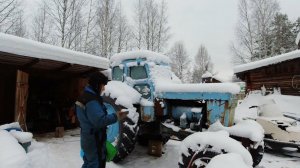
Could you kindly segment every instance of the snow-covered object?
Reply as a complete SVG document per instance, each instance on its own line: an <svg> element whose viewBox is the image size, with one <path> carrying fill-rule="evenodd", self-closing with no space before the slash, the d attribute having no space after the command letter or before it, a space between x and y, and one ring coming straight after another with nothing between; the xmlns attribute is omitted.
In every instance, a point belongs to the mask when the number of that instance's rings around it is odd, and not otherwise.
<svg viewBox="0 0 300 168"><path fill-rule="evenodd" d="M197 84L182 84L182 83L178 77L172 72L170 67L169 66L157 65L151 65L150 63L150 75L154 83L155 87L156 94L160 94L162 92L215 92L230 93L234 94L239 93L240 89L241 88L237 85L232 83L219 83Z"/></svg>
<svg viewBox="0 0 300 168"><path fill-rule="evenodd" d="M11 123L2 125L0 125L0 130L2 130L12 128L21 129L20 124L19 126L19 122L15 122Z"/></svg>
<svg viewBox="0 0 300 168"><path fill-rule="evenodd" d="M241 121L235 125L234 125L230 127L225 127L221 124L219 120L218 121L211 125L210 126L208 129L210 131L214 131L212 132L223 130L227 131L231 135L237 136L240 137L248 138L253 141L256 142L260 142L263 140L264 136L264 130L260 124L259 124L255 121L251 120L247 120Z"/></svg>
<svg viewBox="0 0 300 168"><path fill-rule="evenodd" d="M28 132L24 132L13 130L12 129L9 133L15 138L19 141L17 142L24 143L30 142L32 141L32 137L33 137L32 133Z"/></svg>
<svg viewBox="0 0 300 168"><path fill-rule="evenodd" d="M253 164L252 157L248 151L243 147L241 143L229 137L229 133L225 131L220 131L216 132L198 132L191 135L186 138L182 141L180 153L185 154L183 155L188 156L190 155L188 149L190 149L193 151L204 149L209 146L212 146L212 150L221 153L222 150L229 153L235 153L240 155L245 163L250 166ZM182 163L182 156L180 156L179 162Z"/></svg>
<svg viewBox="0 0 300 168"><path fill-rule="evenodd" d="M145 106L154 106L154 103L153 102L146 99L142 98L140 102L140 105Z"/></svg>
<svg viewBox="0 0 300 168"><path fill-rule="evenodd" d="M191 111L195 113L201 113L202 111L202 107L198 108L192 108Z"/></svg>
<svg viewBox="0 0 300 168"><path fill-rule="evenodd" d="M235 94L239 93L240 89L241 88L237 85L232 83L214 83L196 84L177 84L158 82L156 88L156 92L199 92L205 92L230 93Z"/></svg>
<svg viewBox="0 0 300 168"><path fill-rule="evenodd" d="M178 132L179 132L181 128L177 126L173 125L175 124L165 123L161 123L168 128L171 128L173 131Z"/></svg>
<svg viewBox="0 0 300 168"><path fill-rule="evenodd" d="M11 35L0 33L0 51L28 57L32 57L36 58L52 60L64 62L72 64L76 64L94 67L96 68L107 69L109 68L109 60L101 57L79 52L74 51L60 47L42 43L35 41L18 37Z"/></svg>
<svg viewBox="0 0 300 168"><path fill-rule="evenodd" d="M241 120L246 118L250 118L254 119L258 117L258 115L259 111L263 111L258 108L253 108L249 109L249 107L256 106L262 106L263 104L267 104L267 102L271 103L272 102L276 104L275 106L278 106L274 109L274 113L279 111L284 114L295 118L300 118L300 112L299 108L300 100L300 96L292 96L276 94L270 94L266 96L262 95L261 91L253 91L245 97L245 99L241 101L236 108L235 113L235 119L236 121ZM270 109L271 116L276 116Z"/></svg>
<svg viewBox="0 0 300 168"><path fill-rule="evenodd" d="M137 51L133 51L125 52L117 54L111 57L110 62L111 62L111 66L117 66L122 63L122 61L130 59L145 58L146 58L147 61L150 61L155 62L161 64L167 64L171 63L171 60L166 56L162 54L146 50L141 50Z"/></svg>
<svg viewBox="0 0 300 168"><path fill-rule="evenodd" d="M133 104L136 104L140 102L141 98L141 94L131 87L119 81L111 81L105 86L104 95L109 96L114 99L116 99L115 103L118 105L121 105L127 108L129 111L128 117L133 119L139 119L137 118L136 117L136 108L134 108Z"/></svg>
<svg viewBox="0 0 300 168"><path fill-rule="evenodd" d="M229 153L225 154L222 154L215 157L211 159L211 160L207 166L205 167L208 168L251 168L251 166L247 165L246 165L241 156L235 153Z"/></svg>
<svg viewBox="0 0 300 168"><path fill-rule="evenodd" d="M22 147L22 146L18 144L18 142L11 134L4 130L0 130L0 167L3 168L27 168L28 166L27 156L25 151Z"/></svg>
<svg viewBox="0 0 300 168"><path fill-rule="evenodd" d="M272 57L257 61L245 64L239 65L234 67L234 73L238 73L254 69L270 65L279 63L285 61L291 60L296 58L300 58L300 50L295 50L297 51L294 51L280 55Z"/></svg>
<svg viewBox="0 0 300 168"><path fill-rule="evenodd" d="M300 42L300 31L297 36L295 41L298 46Z"/></svg>
<svg viewBox="0 0 300 168"><path fill-rule="evenodd" d="M210 72L206 71L202 76L202 78L208 78L213 76Z"/></svg>

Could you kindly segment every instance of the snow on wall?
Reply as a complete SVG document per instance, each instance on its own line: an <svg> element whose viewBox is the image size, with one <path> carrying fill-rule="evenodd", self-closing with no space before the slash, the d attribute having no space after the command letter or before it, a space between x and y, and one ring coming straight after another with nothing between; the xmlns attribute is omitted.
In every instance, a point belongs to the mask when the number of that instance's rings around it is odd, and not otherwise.
<svg viewBox="0 0 300 168"><path fill-rule="evenodd" d="M210 126L208 130L211 131L217 131L224 130L230 133L230 135L234 135L236 136L248 138L253 141L256 142L260 142L263 140L264 136L264 130L260 124L255 121L251 120L245 120L237 123L237 124L230 127L225 127L218 121L211 125Z"/></svg>
<svg viewBox="0 0 300 168"><path fill-rule="evenodd" d="M18 144L18 142L11 134L4 130L0 130L0 148L1 146L0 155L0 167L3 168L27 168L28 166L27 156L25 151L22 147L22 146Z"/></svg>
<svg viewBox="0 0 300 168"><path fill-rule="evenodd" d="M206 149L204 148L210 145L210 146L214 147L211 149L215 151L220 153L223 148L225 152L238 154L242 156L243 160L247 165L251 166L253 162L252 157L248 151L243 147L241 143L229 137L229 136L228 132L224 131L220 131L216 132L198 132L191 135L184 139L182 142L180 151L186 156L190 156L188 150L189 148L194 151ZM180 156L179 162L183 163L182 162L182 156Z"/></svg>
<svg viewBox="0 0 300 168"><path fill-rule="evenodd" d="M0 51L4 52L11 53L23 56L38 58L42 59L46 59L64 62L68 63L89 66L104 69L109 69L109 60L101 57L79 52L74 51L60 47L42 43L35 41L18 37L11 35L0 33Z"/></svg>
<svg viewBox="0 0 300 168"><path fill-rule="evenodd" d="M129 59L146 58L148 62L149 61L153 61L153 62L169 64L171 61L168 57L162 54L146 50L141 50L137 51L133 51L120 53L116 54L110 58L111 66L116 66L122 63L122 61Z"/></svg>
<svg viewBox="0 0 300 168"><path fill-rule="evenodd" d="M251 166L245 164L245 163L240 155L233 153L230 153L226 154L222 154L215 157L211 159L211 160L207 166L205 167L208 168L251 168Z"/></svg>
<svg viewBox="0 0 300 168"><path fill-rule="evenodd" d="M297 51L294 51L280 55L272 57L257 61L245 64L239 65L234 67L234 73L238 73L254 69L270 65L279 63L284 61L291 60L296 58L300 58L300 50L295 50Z"/></svg>

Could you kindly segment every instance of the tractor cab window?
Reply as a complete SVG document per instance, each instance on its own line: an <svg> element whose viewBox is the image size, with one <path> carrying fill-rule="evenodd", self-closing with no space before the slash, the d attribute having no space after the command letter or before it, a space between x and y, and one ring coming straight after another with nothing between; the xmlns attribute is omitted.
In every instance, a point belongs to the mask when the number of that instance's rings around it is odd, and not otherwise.
<svg viewBox="0 0 300 168"><path fill-rule="evenodd" d="M119 66L117 66L113 68L113 72L112 77L113 80L122 81L123 72L123 68L122 70Z"/></svg>
<svg viewBox="0 0 300 168"><path fill-rule="evenodd" d="M129 76L133 79L137 80L138 79L143 79L147 78L147 74L145 66L132 66L131 68L130 66L129 72Z"/></svg>

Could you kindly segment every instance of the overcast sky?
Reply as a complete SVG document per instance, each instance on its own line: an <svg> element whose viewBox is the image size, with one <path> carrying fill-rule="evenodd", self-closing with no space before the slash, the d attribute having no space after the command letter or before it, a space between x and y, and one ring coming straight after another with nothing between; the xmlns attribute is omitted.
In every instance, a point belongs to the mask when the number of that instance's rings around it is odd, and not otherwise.
<svg viewBox="0 0 300 168"><path fill-rule="evenodd" d="M170 43L173 43L180 40L184 42L189 54L191 58L195 56L200 45L203 44L207 47L209 54L210 54L215 65L215 69L220 73L231 74L233 65L231 63L232 54L229 49L231 41L233 41L235 37L235 29L238 17L238 8L237 8L239 0L167 0L168 6L169 23L171 28L172 36ZM298 17L300 17L300 0L279 0L282 12L288 14L289 18L293 21ZM129 16L134 14L132 12L135 0L122 0L122 4Z"/></svg>
<svg viewBox="0 0 300 168"><path fill-rule="evenodd" d="M170 44L180 40L184 42L189 54L192 59L195 55L200 44L204 44L207 48L209 53L211 56L216 69L219 73L230 74L232 73L231 59L232 55L229 48L230 44L234 39L234 34L238 16L237 4L239 0L167 0L168 6L169 26L170 24L172 37L170 41ZM281 12L288 14L290 20L295 21L297 17L300 17L300 0L279 0L281 8ZM134 6L137 0L121 0L123 6L128 18L132 18L133 16ZM27 6L32 9L32 5L34 1L40 1L38 0L25 0L28 4Z"/></svg>

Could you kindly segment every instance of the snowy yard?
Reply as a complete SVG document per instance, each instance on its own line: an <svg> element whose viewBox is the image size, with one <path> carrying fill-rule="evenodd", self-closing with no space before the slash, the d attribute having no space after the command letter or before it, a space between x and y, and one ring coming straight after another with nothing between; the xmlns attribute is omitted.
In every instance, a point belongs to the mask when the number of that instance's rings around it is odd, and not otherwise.
<svg viewBox="0 0 300 168"><path fill-rule="evenodd" d="M31 160L33 168L43 167L46 168L53 168L57 167L70 168L81 168L82 160L79 155L80 145L79 129L75 129L77 130L67 131L63 138L52 138L52 134L48 134L43 136L36 137L38 142L34 142L30 149L29 156ZM136 168L140 167L147 168L165 168L178 167L179 149L181 141L170 140L166 145L164 149L164 153L162 157L158 158L147 155L147 148L137 145L134 151L122 162L118 164L110 163L106 166L109 168ZM264 157L258 168L299 168L300 162L300 158L286 156L278 154L265 153Z"/></svg>

